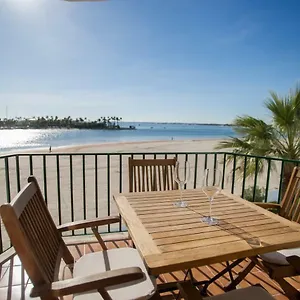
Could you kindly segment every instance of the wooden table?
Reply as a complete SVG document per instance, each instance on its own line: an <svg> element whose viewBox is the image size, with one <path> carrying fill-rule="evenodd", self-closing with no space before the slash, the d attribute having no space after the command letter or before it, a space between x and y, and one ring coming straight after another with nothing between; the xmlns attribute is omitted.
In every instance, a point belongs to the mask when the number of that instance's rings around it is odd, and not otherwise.
<svg viewBox="0 0 300 300"><path fill-rule="evenodd" d="M213 200L212 215L220 220L220 225L210 226L200 221L200 217L208 214L209 208L209 201L201 190L184 190L182 199L188 203L188 208L182 208L176 207L172 204L179 198L179 191L150 192L119 194L114 197L120 213L127 225L130 235L148 267L151 274L155 275L175 271L252 256L286 248L300 247L300 225L289 221L239 197L223 191Z"/></svg>

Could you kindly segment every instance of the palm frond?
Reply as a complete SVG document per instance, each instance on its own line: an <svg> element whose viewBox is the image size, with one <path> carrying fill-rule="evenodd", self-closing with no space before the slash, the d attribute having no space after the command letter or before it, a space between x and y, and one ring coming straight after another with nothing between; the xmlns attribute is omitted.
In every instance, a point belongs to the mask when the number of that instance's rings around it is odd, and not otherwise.
<svg viewBox="0 0 300 300"><path fill-rule="evenodd" d="M295 120L295 113L296 113L295 109L295 105L291 99L290 97L281 98L283 99L278 98L277 94L273 92L271 92L271 98L267 99L265 102L265 106L271 111L274 124L275 124L281 128L281 130L287 131L287 127L288 128L294 124Z"/></svg>
<svg viewBox="0 0 300 300"><path fill-rule="evenodd" d="M232 164L233 159L235 159L235 170L240 176L245 177L251 176L257 172L263 172L268 164L266 159L258 157L273 156L290 159L300 159L300 83L296 89L290 92L287 96L283 97L274 92L270 91L270 97L266 100L264 104L271 114L273 121L269 124L260 119L247 115L237 117L233 123L235 131L238 137L232 137L228 140L221 141L215 149L230 149L233 155L227 155L227 164ZM234 156L234 154L244 154L258 156L253 158L249 157L245 160L245 156ZM270 168L276 168L272 164Z"/></svg>

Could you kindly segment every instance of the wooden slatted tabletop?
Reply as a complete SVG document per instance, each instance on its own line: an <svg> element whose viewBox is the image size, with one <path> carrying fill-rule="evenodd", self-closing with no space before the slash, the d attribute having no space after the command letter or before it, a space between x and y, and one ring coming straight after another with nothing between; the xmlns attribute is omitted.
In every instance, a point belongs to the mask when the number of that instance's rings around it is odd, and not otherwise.
<svg viewBox="0 0 300 300"><path fill-rule="evenodd" d="M127 225L130 234L137 248L145 260L150 272L154 275L196 267L255 255L287 248L300 247L300 224L289 221L271 212L261 208L239 197L223 191L216 196L212 208L212 215L220 220L220 224L212 226L207 225L201 221L201 217L207 215L209 211L209 203L207 198L201 190L183 190L183 200L189 204L187 208L174 207L173 203L178 200L179 191L146 192L121 194L114 196L117 205L120 213Z"/></svg>

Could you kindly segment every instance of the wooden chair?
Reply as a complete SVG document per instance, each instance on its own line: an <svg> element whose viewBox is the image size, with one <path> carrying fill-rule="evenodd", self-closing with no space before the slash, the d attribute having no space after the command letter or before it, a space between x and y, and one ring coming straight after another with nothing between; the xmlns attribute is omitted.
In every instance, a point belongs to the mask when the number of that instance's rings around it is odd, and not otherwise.
<svg viewBox="0 0 300 300"><path fill-rule="evenodd" d="M56 227L44 201L41 191L35 178L29 177L27 185L21 190L10 204L3 204L0 208L0 213L8 234L17 253L34 286L31 292L31 297L39 297L43 300L58 300L62 295L75 294L73 299L102 299L106 300L117 299L132 299L149 298L153 295L157 296L155 285L148 275L142 260L137 251L131 248L119 248L108 251L96 227L103 225L119 222L119 217L109 217L87 221L78 221ZM81 257L75 264L74 259L63 240L61 233L68 230L73 230L92 227L104 250L88 254ZM59 267L62 259L73 273L73 278L59 281Z"/></svg>
<svg viewBox="0 0 300 300"><path fill-rule="evenodd" d="M129 172L129 191L132 192L155 191L160 191L176 189L179 187L175 182L173 176L173 169L176 163L176 158L170 159L135 159L129 158L128 162Z"/></svg>
<svg viewBox="0 0 300 300"><path fill-rule="evenodd" d="M276 209L279 215L285 218L300 223L300 202L298 201L300 198L300 167L295 167L291 175L287 188L280 204L272 203L265 203L255 202L255 204L261 207L268 209Z"/></svg>
<svg viewBox="0 0 300 300"><path fill-rule="evenodd" d="M300 248L295 248L293 249L288 249L264 254L257 257L251 257L249 263L239 274L236 278L227 288L227 291L235 287L251 270L255 265L259 265L264 271L268 273L271 278L277 281L289 299L300 299L300 293L284 278L300 275ZM257 205L266 209L276 209L279 215L292 221L300 223L300 167L294 167L290 180L282 200L280 204L268 203L256 203Z"/></svg>
<svg viewBox="0 0 300 300"><path fill-rule="evenodd" d="M275 299L271 295L266 292L262 287L258 286L254 286L246 288L240 289L223 294L215 296L204 298L210 300L266 300L270 300ZM203 299L200 294L200 291L193 286L190 281L186 281L177 285L179 289L181 296L186 300L199 300Z"/></svg>

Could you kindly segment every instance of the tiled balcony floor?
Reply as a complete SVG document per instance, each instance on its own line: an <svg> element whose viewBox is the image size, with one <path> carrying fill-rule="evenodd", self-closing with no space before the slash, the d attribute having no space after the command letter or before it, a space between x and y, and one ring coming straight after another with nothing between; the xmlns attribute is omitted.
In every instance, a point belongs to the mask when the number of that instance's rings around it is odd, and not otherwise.
<svg viewBox="0 0 300 300"><path fill-rule="evenodd" d="M32 285L17 256L16 256L2 266L0 280L0 299L19 299L39 299L37 298L30 298L29 295ZM254 268L250 274L240 283L239 287L246 287L251 285L260 284L276 299L289 299L283 295L281 289L276 282L272 281L264 272L257 268ZM224 268L226 264L217 264L193 269L193 275L198 280L204 280L213 277L216 273ZM101 250L100 246L96 243L90 243L83 245L75 245L69 246L72 253L76 260L85 253L93 252ZM229 282L229 276L227 274L209 286L209 295L215 295L223 293L223 286ZM162 274L158 279L158 283L183 280L184 276L184 272L173 272L175 273ZM119 241L114 241L106 242L108 248L125 247L131 246L131 241L127 240L123 240ZM166 293L161 295L165 299L176 299L177 291L173 293ZM300 289L300 277L291 279L293 285ZM235 267L234 271L237 272L243 265ZM64 277L67 278L70 276L65 270ZM69 296L61 299L68 300L73 298Z"/></svg>

